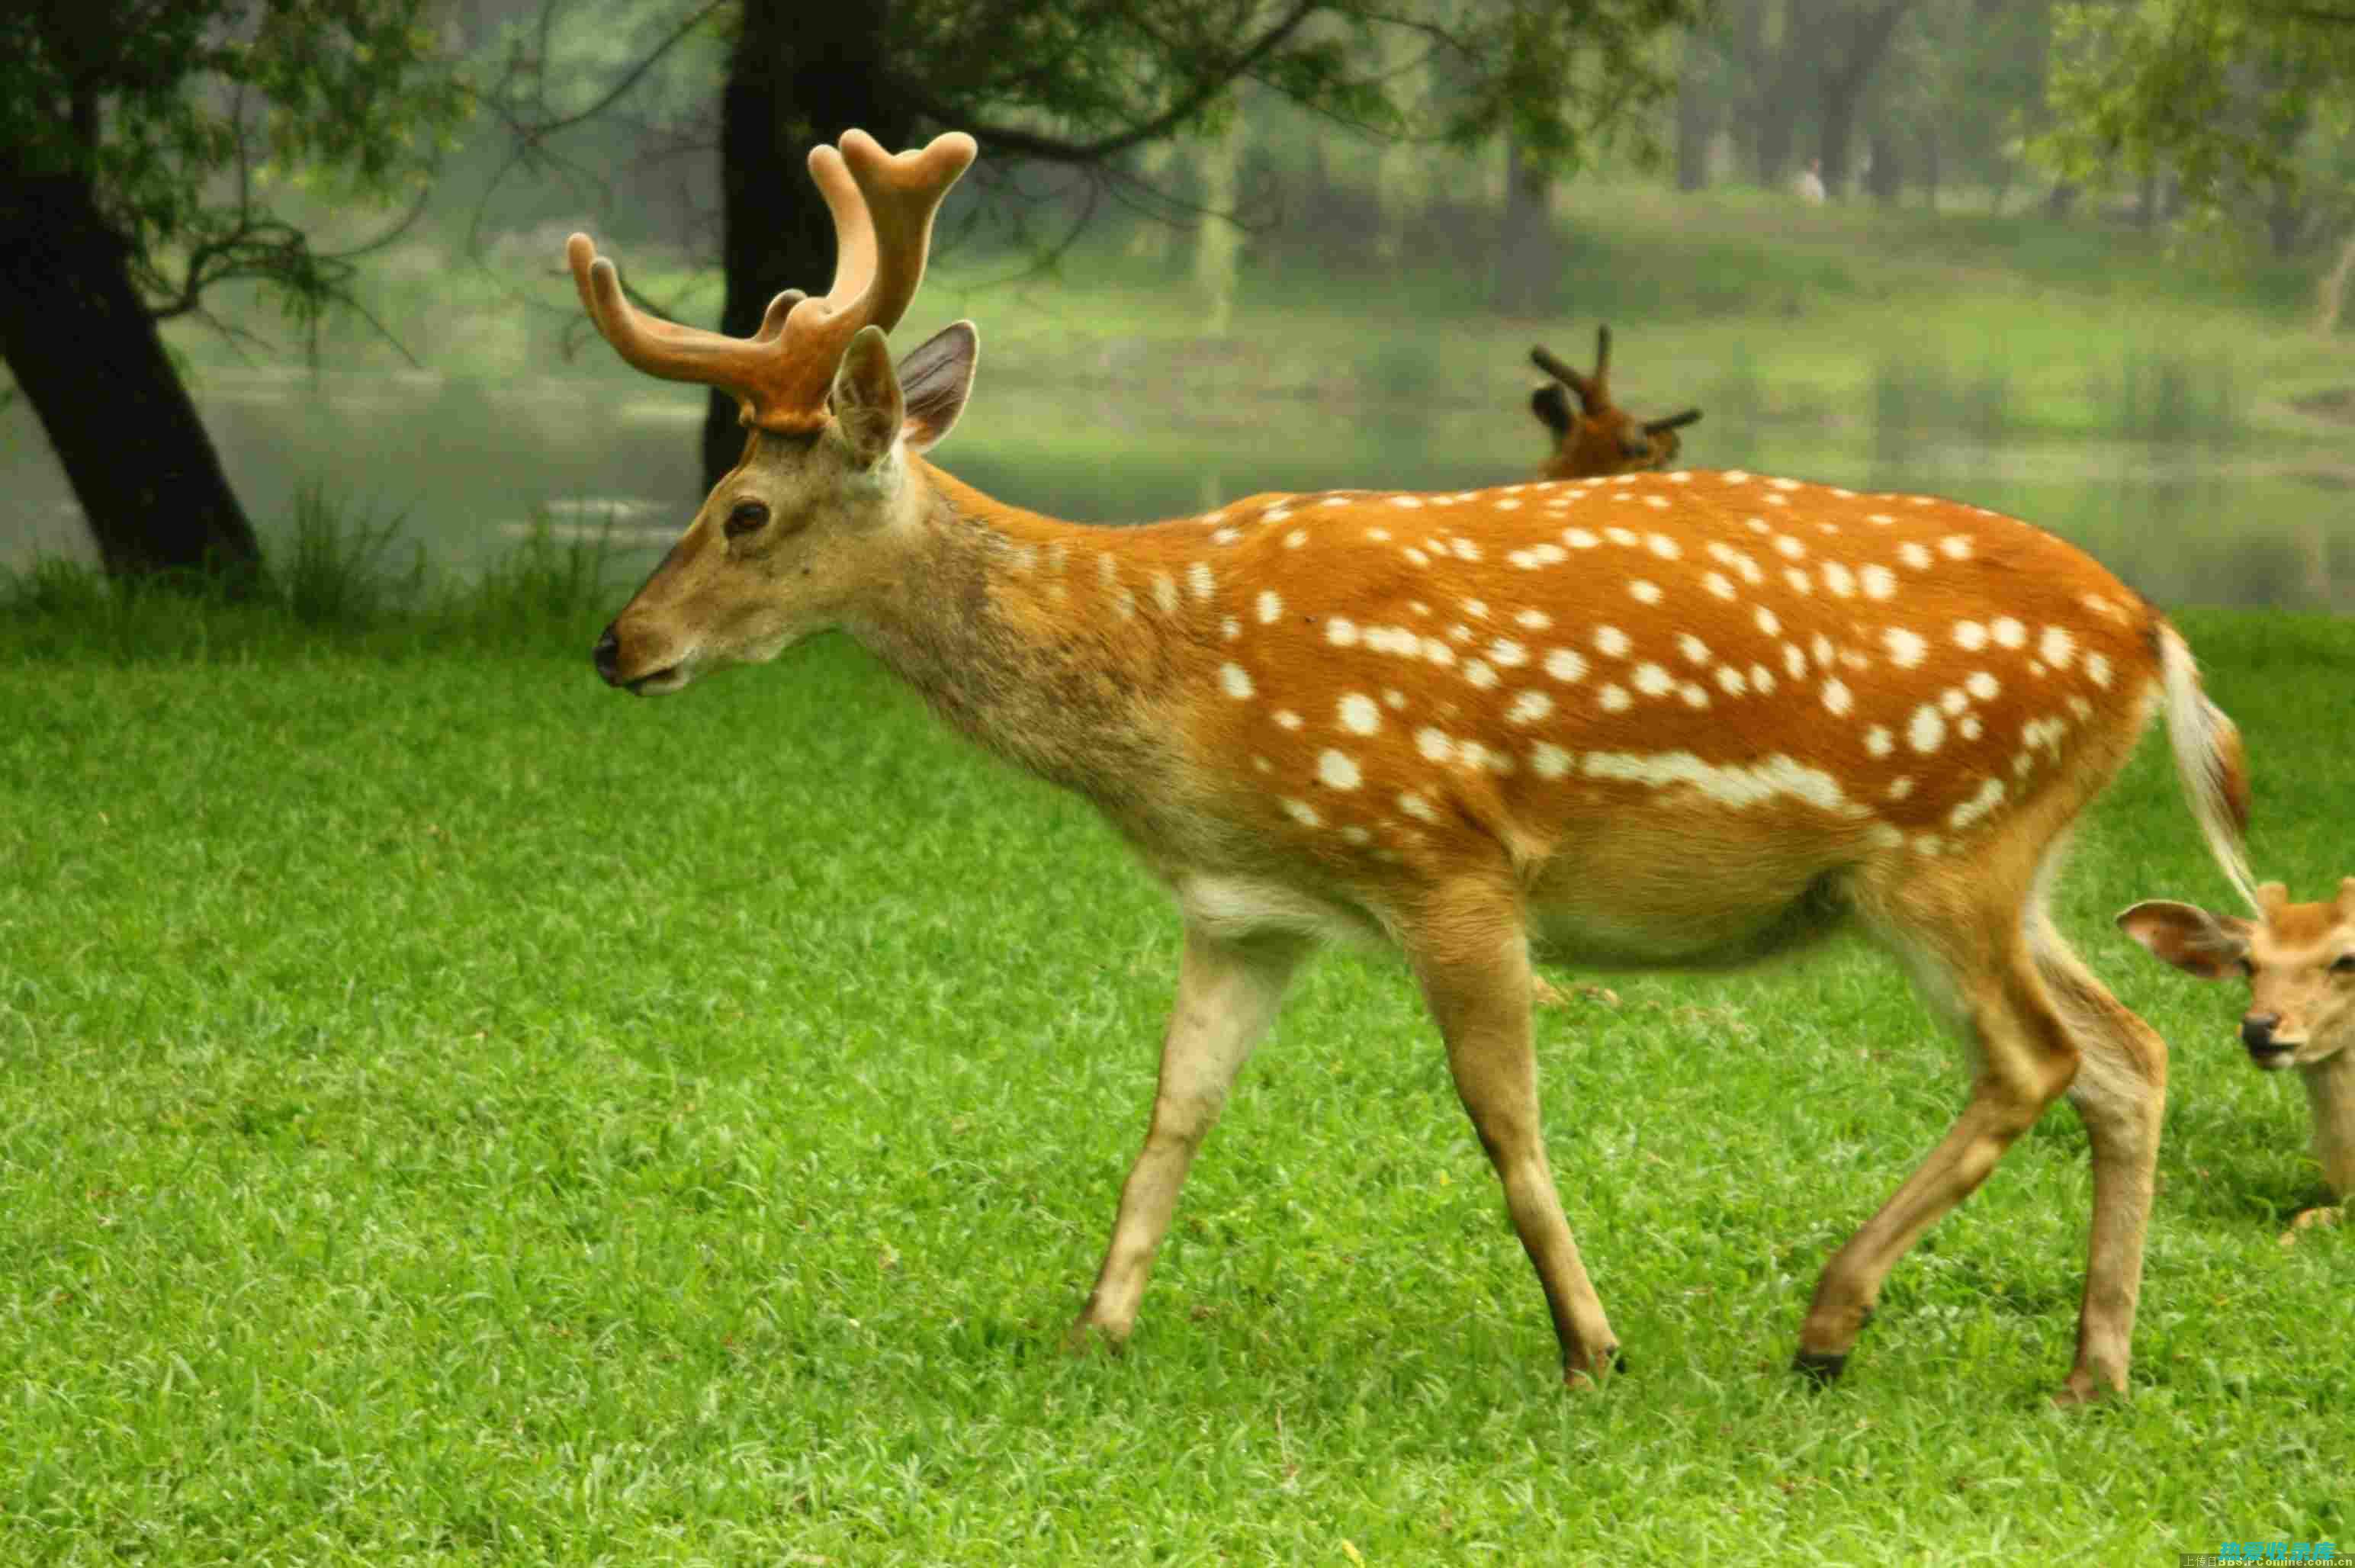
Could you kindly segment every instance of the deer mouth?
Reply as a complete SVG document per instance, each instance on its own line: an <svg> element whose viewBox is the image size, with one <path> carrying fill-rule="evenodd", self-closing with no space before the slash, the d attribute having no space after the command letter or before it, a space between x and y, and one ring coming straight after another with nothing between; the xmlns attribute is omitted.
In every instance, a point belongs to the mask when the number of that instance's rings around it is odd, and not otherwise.
<svg viewBox="0 0 2355 1568"><path fill-rule="evenodd" d="M2296 1042L2285 1043L2276 1041L2262 1047L2247 1046L2248 1054L2253 1063L2261 1070L2275 1072L2290 1065L2296 1048Z"/></svg>
<svg viewBox="0 0 2355 1568"><path fill-rule="evenodd" d="M681 664L673 664L635 677L617 683L634 695L644 697L658 696L676 691L688 683L688 677Z"/></svg>

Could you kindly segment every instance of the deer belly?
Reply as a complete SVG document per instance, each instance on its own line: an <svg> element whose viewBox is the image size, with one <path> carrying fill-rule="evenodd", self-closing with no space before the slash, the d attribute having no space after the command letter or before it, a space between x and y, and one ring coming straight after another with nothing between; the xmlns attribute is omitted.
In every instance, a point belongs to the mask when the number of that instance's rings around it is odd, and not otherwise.
<svg viewBox="0 0 2355 1568"><path fill-rule="evenodd" d="M1566 837L1527 880L1527 919L1539 954L1558 962L1641 966L1738 965L1806 942L1838 925L1846 913L1841 874L1861 858L1861 843L1846 824L1823 824L1817 832L1759 832L1763 825L1733 819L1666 821L1635 811Z"/></svg>

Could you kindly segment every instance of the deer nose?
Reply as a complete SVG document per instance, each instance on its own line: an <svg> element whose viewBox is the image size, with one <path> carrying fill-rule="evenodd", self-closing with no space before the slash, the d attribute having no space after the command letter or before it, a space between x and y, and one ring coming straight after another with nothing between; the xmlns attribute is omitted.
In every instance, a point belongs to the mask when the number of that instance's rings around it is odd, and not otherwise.
<svg viewBox="0 0 2355 1568"><path fill-rule="evenodd" d="M615 683L618 662L618 639L613 625L608 624L592 650L592 661L601 677L610 684Z"/></svg>
<svg viewBox="0 0 2355 1568"><path fill-rule="evenodd" d="M2253 1014L2244 1016L2239 1032L2245 1047L2252 1051L2264 1051L2275 1049L2274 1033L2281 1021L2278 1014Z"/></svg>

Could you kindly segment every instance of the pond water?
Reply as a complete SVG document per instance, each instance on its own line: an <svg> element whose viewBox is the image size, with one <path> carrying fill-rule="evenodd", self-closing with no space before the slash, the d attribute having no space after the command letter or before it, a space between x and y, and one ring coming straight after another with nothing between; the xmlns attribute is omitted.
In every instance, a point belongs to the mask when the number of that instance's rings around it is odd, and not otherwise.
<svg viewBox="0 0 2355 1568"><path fill-rule="evenodd" d="M283 533L302 486L314 485L348 517L397 525L435 564L462 571L508 549L535 524L599 532L618 549L617 577L652 557L689 517L699 494L696 453L700 393L653 384L617 370L487 383L425 373L352 375L270 369L206 372L197 396L236 485L265 533ZM2020 441L1939 428L1935 399L1884 388L1858 419L1767 418L1734 383L1697 387L1707 418L1687 434L1686 458L1696 466L1738 466L1870 490L1919 491L1957 497L2023 517L2083 545L2130 583L2159 601L2355 611L2355 470L2323 449L2245 434L2232 440ZM1526 477L1542 453L1539 429L1518 401L1409 399L1278 396L1244 385L1154 393L1083 382L1027 382L1000 364L940 459L961 477L1006 500L1074 519L1112 523L1188 513L1247 492L1359 485L1453 488ZM0 412L0 568L20 569L39 555L91 558L79 514L31 411L19 398Z"/></svg>

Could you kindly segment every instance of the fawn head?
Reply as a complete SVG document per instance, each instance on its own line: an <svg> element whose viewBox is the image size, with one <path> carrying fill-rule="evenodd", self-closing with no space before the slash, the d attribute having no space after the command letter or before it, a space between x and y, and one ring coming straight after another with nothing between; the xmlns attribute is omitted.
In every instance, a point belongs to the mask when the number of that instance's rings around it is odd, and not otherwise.
<svg viewBox="0 0 2355 1568"><path fill-rule="evenodd" d="M1531 393L1531 411L1553 434L1556 447L1544 466L1544 476L1555 479L1602 477L1636 471L1668 469L1679 451L1680 440L1675 432L1702 417L1696 408L1657 420L1640 422L1611 401L1607 385L1611 339L1608 325L1598 327L1595 368L1590 376L1579 374L1540 345L1531 348L1532 362L1554 379ZM1564 389L1579 400L1574 412Z"/></svg>
<svg viewBox="0 0 2355 1568"><path fill-rule="evenodd" d="M885 337L913 299L924 268L934 211L976 153L972 137L946 133L922 151L890 156L861 131L812 152L809 167L833 215L838 246L834 284L822 299L791 289L773 299L754 336L741 339L664 321L635 310L623 296L614 267L576 233L566 249L584 307L602 335L631 365L662 379L718 386L738 396L749 434L741 462L712 490L688 528L596 644L592 660L607 683L646 696L676 691L710 667L770 659L802 638L836 625L862 597L888 587L895 567L894 539L907 538L922 495L907 461L946 436L965 402L978 344L970 323L954 323L893 368Z"/></svg>
<svg viewBox="0 0 2355 1568"><path fill-rule="evenodd" d="M2239 1027L2239 1035L2255 1065L2268 1069L2315 1065L2355 1042L2355 877L2350 877L2331 901L2292 904L2280 882L2258 888L2259 920L2220 915L2174 901L2148 901L2136 904L2116 917L2120 928L2161 959L2203 980L2245 979L2250 1002Z"/></svg>

